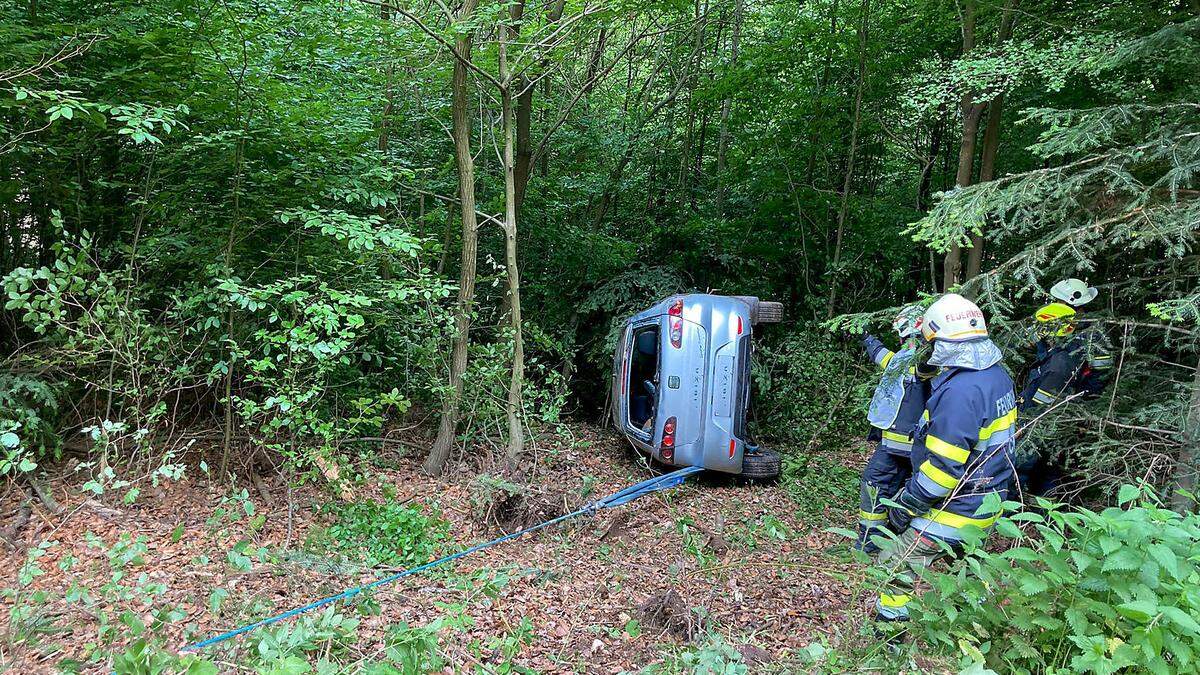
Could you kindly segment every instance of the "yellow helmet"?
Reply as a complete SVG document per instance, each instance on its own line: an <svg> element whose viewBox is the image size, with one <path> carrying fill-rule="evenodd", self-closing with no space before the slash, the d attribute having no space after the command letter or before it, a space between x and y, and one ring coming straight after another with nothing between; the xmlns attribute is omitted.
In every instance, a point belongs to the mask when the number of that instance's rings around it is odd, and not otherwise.
<svg viewBox="0 0 1200 675"><path fill-rule="evenodd" d="M1077 312L1074 308L1066 304L1056 302L1044 306L1036 311L1035 318L1041 324L1038 328L1038 335L1064 337L1074 332Z"/></svg>

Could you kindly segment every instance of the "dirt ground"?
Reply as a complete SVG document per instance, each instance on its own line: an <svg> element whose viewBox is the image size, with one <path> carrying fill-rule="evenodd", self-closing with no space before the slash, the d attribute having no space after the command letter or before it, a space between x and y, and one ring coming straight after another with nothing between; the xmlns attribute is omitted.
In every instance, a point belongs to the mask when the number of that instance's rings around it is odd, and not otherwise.
<svg viewBox="0 0 1200 675"><path fill-rule="evenodd" d="M800 518L797 503L780 484L759 485L707 474L672 492L652 495L611 511L579 519L473 555L456 564L459 575L503 569L510 578L494 598L462 589L449 573L406 578L375 591L380 614L361 617L356 646L364 660L380 652L385 629L399 622L421 626L440 615L439 603L465 603L474 625L442 641L440 648L449 662L469 668L489 660L467 651L468 643L511 631L527 617L534 633L514 660L540 672L618 673L643 669L705 630L719 632L762 670L788 670L789 653L837 630L852 612L851 582L861 571L845 552L845 540L825 528L851 526L851 505L830 505L823 514ZM187 616L156 632L172 648L386 575L389 571L355 568L303 551L309 532L329 522L318 508L332 496L317 484L290 488L279 477L245 487L261 523L256 531L245 517L229 523L213 516L220 509L241 508L225 499L230 490L189 469L186 478L144 491L132 505L123 504L119 494L96 496L81 491L82 477L60 477L49 484L62 509L51 514L37 506L22 535L25 548L53 541L38 564L45 572L32 586L51 593L39 611L56 627L36 647L3 645L14 672L54 672L63 658L83 659L96 644L101 627L95 612L62 598L72 580L96 590L113 574L102 547L88 545L89 532L109 547L124 534L144 538L148 552L132 572L165 587L153 605L177 605ZM653 475L619 437L590 427L572 427L574 438L537 442L537 467L528 481L544 509L565 511ZM478 492L477 467L465 467L453 476L435 480L419 473L417 457L395 454L400 445L386 445L370 482L353 487L355 499L382 498L385 484L395 489L395 499L431 504L449 524L448 552L497 536L502 529L482 519L471 495ZM0 560L0 588L13 588L27 552L5 549ZM111 599L112 610L130 609L151 625L151 601L139 596ZM205 653L233 673L241 647L235 640ZM231 564L230 550L249 538L247 571ZM14 489L0 504L5 519L17 512L19 494ZM230 593L216 615L210 609L210 598L217 587ZM261 546L275 554L262 563L251 554ZM67 555L77 559L69 572L59 568ZM0 600L7 621L12 599Z"/></svg>

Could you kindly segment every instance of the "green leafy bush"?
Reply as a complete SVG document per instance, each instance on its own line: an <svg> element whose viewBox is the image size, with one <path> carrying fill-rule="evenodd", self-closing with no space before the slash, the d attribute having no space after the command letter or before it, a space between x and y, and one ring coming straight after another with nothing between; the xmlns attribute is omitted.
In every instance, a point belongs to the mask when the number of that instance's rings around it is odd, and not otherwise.
<svg viewBox="0 0 1200 675"><path fill-rule="evenodd" d="M58 397L54 388L39 378L24 375L0 374L0 476L30 471L36 468L38 460L43 457L58 458L59 446L53 421L58 413Z"/></svg>
<svg viewBox="0 0 1200 675"><path fill-rule="evenodd" d="M650 666L641 672L657 675L689 674L694 675L743 675L750 672L750 668L744 661L741 653L720 634L714 632L706 635L696 642L683 649L670 653L659 663Z"/></svg>
<svg viewBox="0 0 1200 675"><path fill-rule="evenodd" d="M784 468L785 486L801 513L809 516L822 514L826 509L842 510L858 503L860 472L856 469L846 466L834 458L808 454L794 454L785 457Z"/></svg>
<svg viewBox="0 0 1200 675"><path fill-rule="evenodd" d="M333 507L337 521L325 530L316 545L358 559L371 566L382 565L405 567L426 562L434 556L443 540L448 536L448 524L422 506L402 504L385 504L369 501Z"/></svg>
<svg viewBox="0 0 1200 675"><path fill-rule="evenodd" d="M801 326L777 339L764 340L757 345L753 372L754 386L752 406L758 433L766 439L804 445L806 449L843 449L848 439L862 436L866 430L864 409L870 390L871 382L866 368L854 368L862 361L855 352L839 344L831 334L813 327Z"/></svg>
<svg viewBox="0 0 1200 675"><path fill-rule="evenodd" d="M1158 673L1196 672L1200 662L1200 514L1180 514L1162 507L1153 496L1127 484L1120 489L1120 505L1097 512L1085 509L1066 511L1043 501L1044 515L1026 511L998 521L997 532L1010 547L999 552L972 545L964 561L949 573L927 573L932 589L912 604L913 630L937 649L961 658L964 664L981 664L1000 672L1050 672L1062 669L1077 672L1107 673L1140 671Z"/></svg>

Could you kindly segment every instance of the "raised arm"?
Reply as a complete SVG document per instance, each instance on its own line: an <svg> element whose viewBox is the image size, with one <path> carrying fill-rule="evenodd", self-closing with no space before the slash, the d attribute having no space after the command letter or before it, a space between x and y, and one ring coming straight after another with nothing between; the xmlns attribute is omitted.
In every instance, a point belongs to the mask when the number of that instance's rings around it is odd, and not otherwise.
<svg viewBox="0 0 1200 675"><path fill-rule="evenodd" d="M886 368L895 353L885 347L881 341L872 335L866 334L862 339L862 344L869 358L881 368Z"/></svg>

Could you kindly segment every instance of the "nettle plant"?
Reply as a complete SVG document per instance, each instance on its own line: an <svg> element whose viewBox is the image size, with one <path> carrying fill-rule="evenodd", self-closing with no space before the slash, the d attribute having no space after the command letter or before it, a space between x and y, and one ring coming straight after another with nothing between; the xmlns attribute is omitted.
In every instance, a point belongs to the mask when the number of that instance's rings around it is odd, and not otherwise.
<svg viewBox="0 0 1200 675"><path fill-rule="evenodd" d="M932 588L912 603L912 630L933 647L962 659L963 665L981 664L1000 672L1074 672L1115 673L1126 669L1165 674L1197 671L1200 662L1200 513L1178 513L1162 506L1152 490L1125 485L1119 491L1118 504L1098 512L1086 509L1070 510L1040 499L1042 513L1019 512L998 521L995 529L1008 547L1003 551L970 544L964 560L949 573L929 572L924 575Z"/></svg>

